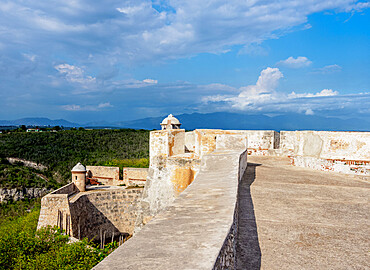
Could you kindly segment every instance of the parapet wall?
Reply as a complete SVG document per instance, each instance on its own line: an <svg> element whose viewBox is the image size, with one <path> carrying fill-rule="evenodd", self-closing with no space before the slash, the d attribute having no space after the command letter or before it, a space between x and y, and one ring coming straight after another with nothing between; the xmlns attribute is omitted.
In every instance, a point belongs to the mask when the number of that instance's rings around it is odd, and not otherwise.
<svg viewBox="0 0 370 270"><path fill-rule="evenodd" d="M307 167L314 169L347 173L366 174L370 174L370 132L341 132L319 131L281 131L280 136L280 154L290 156L293 165Z"/></svg>
<svg viewBox="0 0 370 270"><path fill-rule="evenodd" d="M118 185L120 184L119 171L119 167L98 166L86 166L87 174L89 178L92 178L105 185Z"/></svg>
<svg viewBox="0 0 370 270"><path fill-rule="evenodd" d="M217 150L203 156L201 163L200 170L192 184L183 192L163 211L158 214L132 238L113 252L93 269L135 269L139 270L150 269L236 269L236 236L238 232L237 205L237 199L238 183L246 168L247 158L247 152L223 148L229 145L239 146L243 145L244 136L237 138L220 136L216 145Z"/></svg>
<svg viewBox="0 0 370 270"><path fill-rule="evenodd" d="M130 168L127 167L123 168L123 178L122 182L127 186L136 186L136 185L140 186L144 186L146 182L146 179L148 175L148 168Z"/></svg>

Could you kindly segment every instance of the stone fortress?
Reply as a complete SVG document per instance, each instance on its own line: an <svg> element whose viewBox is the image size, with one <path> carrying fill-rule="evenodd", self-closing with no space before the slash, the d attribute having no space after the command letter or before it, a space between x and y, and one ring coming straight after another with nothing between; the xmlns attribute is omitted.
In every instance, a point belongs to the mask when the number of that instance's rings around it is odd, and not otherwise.
<svg viewBox="0 0 370 270"><path fill-rule="evenodd" d="M370 132L286 131L238 130L198 129L188 132L181 128L181 122L171 114L161 122L162 129L150 132L150 169L124 168L123 177L119 178L119 167L85 166L79 163L72 170L72 182L42 198L42 205L39 219L38 228L49 225L62 227L70 236L80 239L86 237L103 243L114 239L123 242L127 236L135 235L93 269L258 269L262 266L268 269L298 269L286 267L293 262L269 268L269 260L261 261L262 240L272 238L267 233L270 227L261 232L258 218L264 214L263 210L254 212L254 208L260 207L258 199L270 201L270 205L279 204L279 199L272 200L274 192L286 186L286 190L292 198L302 190L290 190L294 185L279 184L268 193L263 189L260 197L253 198L251 191L253 186L257 187L264 179L259 180L259 171L273 170L267 175L274 180L282 178L283 183L291 178L283 173L297 176L293 184L310 179L324 179L334 186L333 178L350 183L361 198L368 202L358 188L369 188L368 183L370 171ZM280 209L276 209L268 215L273 215ZM314 191L307 191L312 198ZM293 213L296 208L288 207ZM287 206L285 201L281 209ZM366 218L365 226L370 221ZM342 181L339 186L346 185Z"/></svg>

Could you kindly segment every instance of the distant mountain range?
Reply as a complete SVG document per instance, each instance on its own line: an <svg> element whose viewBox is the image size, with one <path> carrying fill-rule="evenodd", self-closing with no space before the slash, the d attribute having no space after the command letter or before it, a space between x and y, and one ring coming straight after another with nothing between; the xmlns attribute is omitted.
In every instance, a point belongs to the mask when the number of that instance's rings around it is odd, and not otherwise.
<svg viewBox="0 0 370 270"><path fill-rule="evenodd" d="M16 126L20 125L33 126L55 126L74 127L79 127L82 125L75 123L73 123L63 119L59 119L53 120L46 118L39 118L35 117L37 118L25 118L14 120L0 120L0 126Z"/></svg>
<svg viewBox="0 0 370 270"><path fill-rule="evenodd" d="M312 115L292 114L286 114L272 117L264 115L252 115L222 112L202 114L198 113L176 115L182 124L182 128L190 130L198 128L215 129L231 129L240 130L245 129L254 130L323 130L338 131L370 131L370 122L358 118L348 119L331 118ZM159 129L161 121L167 116L146 118L131 121L113 122L102 121L100 122L91 122L84 124L73 123L63 119L53 120L46 118L25 118L12 121L0 120L0 126L9 125L16 125L53 126L57 125L67 127L99 127L104 128L109 127L143 129Z"/></svg>

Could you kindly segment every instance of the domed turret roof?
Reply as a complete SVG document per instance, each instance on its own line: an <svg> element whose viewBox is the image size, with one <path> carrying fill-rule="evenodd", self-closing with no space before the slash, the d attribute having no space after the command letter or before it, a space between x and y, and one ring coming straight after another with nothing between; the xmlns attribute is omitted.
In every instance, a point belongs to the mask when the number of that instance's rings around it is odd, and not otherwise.
<svg viewBox="0 0 370 270"><path fill-rule="evenodd" d="M73 167L71 171L74 172L86 172L86 170L85 166L83 166L80 162L78 163Z"/></svg>
<svg viewBox="0 0 370 270"><path fill-rule="evenodd" d="M167 125L168 121L169 120L170 120L170 124L175 125L181 125L181 124L177 118L176 118L171 114L169 115L164 119L163 120L161 124L162 125Z"/></svg>

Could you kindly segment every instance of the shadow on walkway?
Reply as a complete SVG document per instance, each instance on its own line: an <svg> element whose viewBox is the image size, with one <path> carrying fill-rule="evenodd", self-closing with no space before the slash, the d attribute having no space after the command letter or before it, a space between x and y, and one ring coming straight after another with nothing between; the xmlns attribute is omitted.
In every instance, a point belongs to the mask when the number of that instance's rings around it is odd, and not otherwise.
<svg viewBox="0 0 370 270"><path fill-rule="evenodd" d="M237 244L236 249L237 253L236 262L237 270L251 270L260 269L261 265L261 250L259 245L256 221L254 211L254 207L250 191L250 185L254 182L256 175L256 167L262 165L255 163L247 163L247 169L239 185L238 195L239 197L238 229Z"/></svg>

